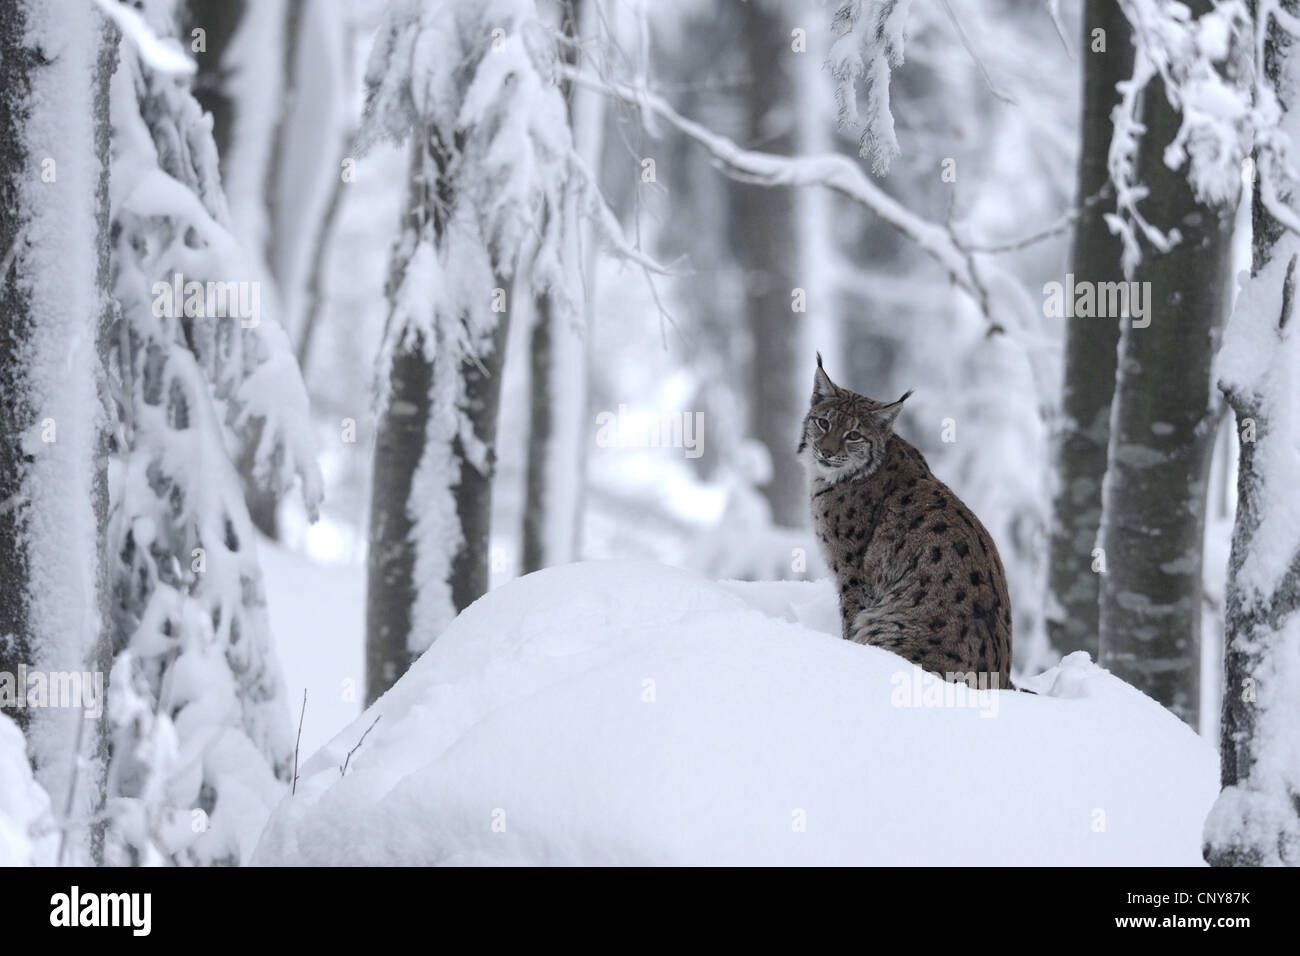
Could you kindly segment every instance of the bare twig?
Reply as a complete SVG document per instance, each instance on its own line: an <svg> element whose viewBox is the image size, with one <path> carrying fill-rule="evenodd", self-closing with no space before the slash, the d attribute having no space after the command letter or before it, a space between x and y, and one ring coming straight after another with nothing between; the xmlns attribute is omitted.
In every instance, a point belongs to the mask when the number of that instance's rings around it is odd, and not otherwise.
<svg viewBox="0 0 1300 956"><path fill-rule="evenodd" d="M997 99L1010 105L1016 105L1016 101L1008 95L1002 93L995 87L989 74L973 47L955 14L948 0L941 0L945 12L952 24L963 46L976 66L991 94Z"/></svg>
<svg viewBox="0 0 1300 956"><path fill-rule="evenodd" d="M1067 54L1072 57L1072 52L1069 44L1066 38L1063 24L1060 15L1059 0L1047 0L1046 4L1049 16L1052 22L1058 37Z"/></svg>
<svg viewBox="0 0 1300 956"><path fill-rule="evenodd" d="M666 100L649 90L612 79L607 81L570 67L561 67L560 72L573 83L640 107L643 112L663 120L709 152L727 176L741 176L748 182L768 186L821 186L854 201L915 243L949 273L955 283L979 303L988 302L988 292L981 287L981 279L971 271L966 251L953 244L947 229L912 213L873 182L856 162L840 153L790 157L743 149L731 139L679 114Z"/></svg>
<svg viewBox="0 0 1300 956"><path fill-rule="evenodd" d="M305 708L307 700L307 689L304 688L303 700L300 712L300 718L294 752L294 764L293 777L291 787L291 795L296 794L296 784L298 779L299 751L303 722L305 715Z"/></svg>
<svg viewBox="0 0 1300 956"><path fill-rule="evenodd" d="M346 754L344 763L340 768L340 775L344 777L350 761L350 757L358 750L368 735L374 728L382 717L380 713L362 735L353 748Z"/></svg>
<svg viewBox="0 0 1300 956"><path fill-rule="evenodd" d="M955 188L951 196L945 221L945 227L954 246L963 251L968 267L972 276L978 275L973 253L964 243L957 233L954 223L957 200ZM988 322L987 337L1005 333L1005 327L993 318L991 304L986 290L982 284L978 284L979 295L978 302L982 313Z"/></svg>
<svg viewBox="0 0 1300 956"><path fill-rule="evenodd" d="M1282 300L1278 328L1282 330L1290 319L1293 310L1295 291L1295 273L1298 255L1294 253L1288 264L1282 290Z"/></svg>
<svg viewBox="0 0 1300 956"><path fill-rule="evenodd" d="M1095 193L1087 198L1078 206L1066 213L1052 225L1020 239L989 245L972 244L965 247L971 252L982 254L997 254L1018 251L1067 231L1086 211L1111 194L1111 187L1108 181Z"/></svg>

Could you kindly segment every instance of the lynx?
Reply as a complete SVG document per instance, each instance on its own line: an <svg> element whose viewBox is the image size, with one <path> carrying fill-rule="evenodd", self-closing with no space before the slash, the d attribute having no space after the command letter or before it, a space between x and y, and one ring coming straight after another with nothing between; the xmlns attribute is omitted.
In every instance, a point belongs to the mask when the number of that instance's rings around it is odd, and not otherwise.
<svg viewBox="0 0 1300 956"><path fill-rule="evenodd" d="M824 558L838 581L843 638L887 649L946 679L986 687L1011 689L1011 611L1003 567L990 534L950 489L933 475L920 452L891 430L910 392L886 405L832 384L818 353L811 403L797 452L810 477L813 525Z"/></svg>

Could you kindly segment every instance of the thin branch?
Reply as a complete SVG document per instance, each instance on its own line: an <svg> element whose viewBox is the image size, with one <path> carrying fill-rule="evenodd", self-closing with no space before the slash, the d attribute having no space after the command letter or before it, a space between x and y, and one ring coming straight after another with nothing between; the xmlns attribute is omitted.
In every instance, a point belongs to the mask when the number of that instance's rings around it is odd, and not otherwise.
<svg viewBox="0 0 1300 956"><path fill-rule="evenodd" d="M855 162L840 154L786 157L744 149L731 140L680 114L661 97L645 89L615 80L605 81L572 68L562 67L560 71L576 84L641 107L643 111L661 119L704 148L729 176L742 175L747 181L766 186L820 186L844 196L875 215L910 240L945 269L959 287L979 303L987 303L988 293L970 267L967 251L954 244L947 229L917 216L879 188Z"/></svg>
<svg viewBox="0 0 1300 956"><path fill-rule="evenodd" d="M1298 254L1293 254L1288 264L1283 284L1281 307L1278 326L1280 330L1284 328L1290 319L1293 311L1296 281L1295 276Z"/></svg>
<svg viewBox="0 0 1300 956"><path fill-rule="evenodd" d="M362 735L353 748L346 754L344 763L340 768L340 772L341 776L345 776L351 757L360 747L368 735L374 728L382 717L380 713Z"/></svg>
<svg viewBox="0 0 1300 956"><path fill-rule="evenodd" d="M963 46L976 66L991 94L997 99L1010 105L1016 105L1016 101L1008 95L1002 93L995 87L987 70L969 40L965 32L951 7L949 0L941 0L945 12L952 24Z"/></svg>
<svg viewBox="0 0 1300 956"><path fill-rule="evenodd" d="M300 712L300 717L294 751L294 764L293 777L291 787L291 795L296 794L296 784L298 780L299 752L303 722L305 715L305 708L307 700L307 689L304 688L303 700Z"/></svg>
<svg viewBox="0 0 1300 956"><path fill-rule="evenodd" d="M1049 16L1052 22L1057 35L1068 56L1073 60L1073 54L1069 44L1065 35L1064 26L1060 14L1060 4L1059 0L1047 0L1046 5Z"/></svg>
<svg viewBox="0 0 1300 956"><path fill-rule="evenodd" d="M945 227L954 245L964 252L967 265L973 276L977 274L977 266L975 262L973 252L966 246L957 233L954 221L957 202L957 193L955 187L951 195L945 222ZM987 337L1005 333L1005 326L993 319L991 305L983 285L979 285L980 293L979 303L982 313L988 318L989 326L986 332Z"/></svg>
<svg viewBox="0 0 1300 956"><path fill-rule="evenodd" d="M1111 194L1111 187L1108 181L1095 193L1087 198L1078 206L1070 210L1054 223L1040 231L1019 239L991 245L972 244L965 247L972 252L983 254L997 254L1018 251L1065 232L1073 226L1086 211Z"/></svg>

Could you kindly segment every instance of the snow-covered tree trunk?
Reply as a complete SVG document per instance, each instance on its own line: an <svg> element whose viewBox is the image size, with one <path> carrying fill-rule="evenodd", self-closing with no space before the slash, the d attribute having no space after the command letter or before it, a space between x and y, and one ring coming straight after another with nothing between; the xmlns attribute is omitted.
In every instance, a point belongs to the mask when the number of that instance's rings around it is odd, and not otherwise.
<svg viewBox="0 0 1300 956"><path fill-rule="evenodd" d="M748 372L750 431L768 450L772 477L760 488L771 506L773 522L784 527L803 527L807 521L806 487L802 466L791 452L791 436L797 435L806 407L808 348L805 331L807 284L801 277L799 220L800 200L796 189L729 183L734 211L732 239L743 282L743 319L751 330L752 349ZM783 3L768 0L741 5L738 42L745 52L747 74L742 106L741 145L784 156L798 153L797 54L792 48L791 30Z"/></svg>
<svg viewBox="0 0 1300 956"><path fill-rule="evenodd" d="M99 857L97 814L102 806L104 771L101 730L103 697L91 701L85 691L103 690L99 553L103 486L96 344L104 294L101 252L105 235L102 138L104 21L76 0L11 0L0 5L0 344L0 705L23 727L36 779L48 794L61 830L61 861L82 864ZM54 678L75 673L83 690L79 700L52 699ZM17 677L21 668L31 679L24 688ZM46 689L32 696L38 675Z"/></svg>
<svg viewBox="0 0 1300 956"><path fill-rule="evenodd" d="M1135 178L1149 193L1121 195L1144 221L1134 238L1141 261L1127 261L1136 288L1129 296L1129 318L1122 321L1116 389L1112 409L1100 539L1105 570L1100 575L1099 662L1195 727L1198 721L1204 515L1215 428L1220 412L1209 374L1229 302L1231 221L1240 182L1240 167L1230 154L1211 187L1196 178L1201 154L1187 149L1182 103L1199 107L1197 89L1189 79L1171 89L1160 72L1151 72L1142 95ZM1199 54L1193 63L1208 73L1235 71L1237 49L1225 40L1222 50ZM1168 164L1180 147L1192 154L1192 173ZM1147 69L1153 56L1137 34L1139 67ZM1191 5L1196 14L1207 14L1209 2Z"/></svg>
<svg viewBox="0 0 1300 956"><path fill-rule="evenodd" d="M1268 149L1258 151L1253 210L1252 276L1240 292L1216 367L1221 388L1236 417L1239 444L1238 497L1226 592L1224 689L1221 728L1221 778L1223 789L1205 825L1205 859L1219 866L1300 865L1300 527L1294 506L1294 483L1300 471L1300 388L1296 387L1300 357L1300 319L1295 315L1300 236L1284 228L1275 213L1300 221L1300 189L1293 175L1300 141L1300 42L1259 14L1273 4L1256 3L1257 29L1267 30L1257 105L1282 111ZM1285 0L1277 5L1297 23L1300 2Z"/></svg>
<svg viewBox="0 0 1300 956"><path fill-rule="evenodd" d="M1116 354L1121 325L1116 318L1076 318L1066 319L1061 419L1056 441L1056 486L1049 552L1049 589L1048 634L1053 649L1062 655L1081 650L1097 655L1099 575L1094 571L1094 550L1101 520L1103 479L1106 472L1111 401L1115 388ZM1115 210L1113 191L1104 194L1109 180L1107 154L1112 132L1111 111L1120 98L1115 85L1130 78L1133 62L1131 31L1117 0L1086 0L1081 18L1082 48L1081 134L1075 203L1082 207L1075 227L1069 269L1076 279L1097 283L1122 281L1121 244L1104 219Z"/></svg>
<svg viewBox="0 0 1300 956"><path fill-rule="evenodd" d="M583 328L573 323L565 309L556 308L549 290L535 297L533 322L529 342L529 367L530 397L521 556L522 573L573 560L577 550L583 479L581 429L585 411L587 344ZM561 60L570 65L578 64L578 37L592 32L588 21L596 19L591 0L578 0L561 11L563 37L570 42L561 51ZM590 91L573 91L566 82L560 84L561 93L569 104L569 121L574 128L575 96L592 97ZM575 246L566 258L575 267L581 251ZM576 244L577 232L572 230L565 240ZM564 201L575 204L577 198L570 192ZM572 205L567 214L571 220L577 219Z"/></svg>
<svg viewBox="0 0 1300 956"><path fill-rule="evenodd" d="M379 697L460 612L488 589L489 528L498 405L511 282L516 294L549 295L557 323L576 321L578 296L566 284L569 278L565 184L574 172L565 103L555 80L555 50L548 30L537 19L532 0L497 0L480 6L445 2L421 4L405 0L395 3L375 45L367 75L369 94L367 135L412 136L409 196L389 278L390 311L380 369L386 384L377 435L372 493L367 605L367 699Z"/></svg>
<svg viewBox="0 0 1300 956"><path fill-rule="evenodd" d="M470 354L458 359L457 338L469 324L469 316L451 314L430 330L412 327L394 345L387 374L388 392L377 426L370 520L367 609L367 701L377 700L423 650L421 638L432 624L435 636L459 612L488 590L490 568L489 537L497 416L508 319L506 282L493 262L493 279L479 291L486 301L495 298L504 308L486 310L493 318L477 330ZM446 205L455 204L452 153L443 147L438 131L433 128L414 138L407 205L402 233L389 280L393 315L400 315L412 286L429 280L417 272L430 267L423 255L404 256L403 251L428 252L422 241L431 238L435 248L449 241ZM432 621L419 615L421 607L434 615ZM512 261L502 264L507 274L515 268Z"/></svg>

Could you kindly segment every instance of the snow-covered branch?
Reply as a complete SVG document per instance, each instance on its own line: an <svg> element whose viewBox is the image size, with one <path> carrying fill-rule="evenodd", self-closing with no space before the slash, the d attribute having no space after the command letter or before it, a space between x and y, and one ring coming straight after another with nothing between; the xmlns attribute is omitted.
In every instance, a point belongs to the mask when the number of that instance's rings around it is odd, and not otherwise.
<svg viewBox="0 0 1300 956"><path fill-rule="evenodd" d="M641 108L645 112L665 122L705 149L728 175L764 186L820 186L841 194L889 224L940 264L958 286L983 306L990 295L970 262L969 251L956 241L949 230L912 213L876 185L851 158L836 154L789 157L745 149L730 139L680 114L661 96L628 83L597 77L575 68L562 67L563 76L571 81Z"/></svg>
<svg viewBox="0 0 1300 956"><path fill-rule="evenodd" d="M1107 220L1123 244L1122 264L1129 275L1141 259L1139 236L1160 252L1166 252L1182 240L1176 228L1163 231L1149 221L1137 207L1149 192L1138 178L1139 152L1149 131L1142 121L1142 104L1152 82L1159 79L1170 104L1182 115L1179 129L1164 150L1163 161L1171 170L1186 167L1187 178L1199 202L1218 206L1232 201L1239 195L1243 162L1250 153L1253 117L1247 56L1250 17L1244 0L1228 0L1196 19L1181 3L1160 3L1149 0L1121 0L1121 7L1132 28L1136 53L1132 79L1119 85L1122 98L1113 113L1114 133L1108 159L1111 179L1116 191L1117 213Z"/></svg>
<svg viewBox="0 0 1300 956"><path fill-rule="evenodd" d="M842 0L833 16L831 30L835 38L828 55L828 66L836 82L836 97L841 128L861 127L860 156L872 159L872 171L878 175L885 174L900 151L895 132L890 100L891 69L902 65L904 56L904 36L911 0ZM858 83L863 86L866 104L859 106Z"/></svg>

